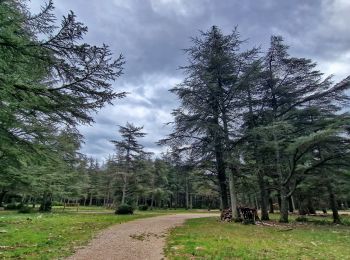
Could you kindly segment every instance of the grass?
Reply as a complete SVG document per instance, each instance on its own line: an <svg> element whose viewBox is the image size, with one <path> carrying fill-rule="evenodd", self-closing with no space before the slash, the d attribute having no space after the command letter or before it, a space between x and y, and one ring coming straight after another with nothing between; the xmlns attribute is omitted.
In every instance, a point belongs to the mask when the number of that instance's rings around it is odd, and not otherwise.
<svg viewBox="0 0 350 260"><path fill-rule="evenodd" d="M63 212L61 207L54 207L53 213L48 213L42 214L38 213L26 214L19 214L15 211L0 211L0 259L53 259L69 255L73 252L75 248L85 245L88 241L92 239L97 232L112 225L141 218L151 217L158 215L179 213L192 212L198 211L174 210L158 210L136 211L134 215L115 215L113 210L107 209L100 207L79 207L78 212L76 207L67 207Z"/></svg>
<svg viewBox="0 0 350 260"><path fill-rule="evenodd" d="M256 225L245 225L238 223L225 223L219 222L217 218L205 218L188 220L185 225L172 230L170 235L167 240L166 254L169 259L350 259L350 227L345 225L343 226L337 226L329 224L332 221L328 218L316 219L319 217L313 217L306 223L299 223L293 222L294 217L292 217L292 223L288 225L266 226ZM350 217L343 217L347 223L350 222ZM317 223L318 220L323 225L313 224L309 223Z"/></svg>
<svg viewBox="0 0 350 260"><path fill-rule="evenodd" d="M120 223L143 217L146 215L119 216L112 214L77 214L63 213L41 214L20 214L14 213L12 214L1 214L0 217L0 258L33 259L50 259L68 255L77 247L83 245L87 241L91 239L96 232L113 224Z"/></svg>

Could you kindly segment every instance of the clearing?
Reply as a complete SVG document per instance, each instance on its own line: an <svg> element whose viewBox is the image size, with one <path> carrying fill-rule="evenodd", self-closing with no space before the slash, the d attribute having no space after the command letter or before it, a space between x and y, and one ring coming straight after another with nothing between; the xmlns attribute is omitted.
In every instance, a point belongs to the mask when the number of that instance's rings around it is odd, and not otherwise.
<svg viewBox="0 0 350 260"><path fill-rule="evenodd" d="M146 260L160 259L164 258L163 251L165 244L165 237L168 230L182 224L186 219L198 218L212 216L218 216L218 214L206 213L186 213L181 214L161 216L138 220L118 225L113 226L102 232L85 247L79 250L72 256L67 259L70 260L80 260L92 259L96 260L101 259L133 259L137 260L141 259Z"/></svg>

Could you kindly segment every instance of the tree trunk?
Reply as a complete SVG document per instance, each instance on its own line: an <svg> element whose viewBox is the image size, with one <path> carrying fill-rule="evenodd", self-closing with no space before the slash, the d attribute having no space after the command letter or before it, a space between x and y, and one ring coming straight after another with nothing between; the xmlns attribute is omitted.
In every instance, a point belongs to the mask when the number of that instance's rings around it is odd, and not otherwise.
<svg viewBox="0 0 350 260"><path fill-rule="evenodd" d="M225 168L225 164L223 158L223 153L216 148L216 159L218 178L219 182L220 192L222 203L222 209L226 209L229 207L228 202L227 186Z"/></svg>
<svg viewBox="0 0 350 260"><path fill-rule="evenodd" d="M5 197L5 196L8 191L2 190L0 194L0 207L4 206L3 205L3 201Z"/></svg>
<svg viewBox="0 0 350 260"><path fill-rule="evenodd" d="M151 210L153 210L154 200L154 194L152 191L151 200L151 207L150 205Z"/></svg>
<svg viewBox="0 0 350 260"><path fill-rule="evenodd" d="M289 205L287 195L287 188L284 186L282 186L281 189L280 199L281 199L280 216L280 217L279 221L283 223L288 223L288 207Z"/></svg>
<svg viewBox="0 0 350 260"><path fill-rule="evenodd" d="M92 202L93 198L92 191L90 194L89 206L92 206Z"/></svg>
<svg viewBox="0 0 350 260"><path fill-rule="evenodd" d="M281 207L281 193L278 193L277 196L278 206L280 210Z"/></svg>
<svg viewBox="0 0 350 260"><path fill-rule="evenodd" d="M127 185L127 177L125 173L123 176L123 180L122 195L121 204L125 204L126 197Z"/></svg>
<svg viewBox="0 0 350 260"><path fill-rule="evenodd" d="M228 200L227 182L226 177L226 172L225 153L224 146L223 137L227 139L227 136L221 136L221 134L218 130L212 130L211 133L214 143L214 147L216 163L217 175L219 183L223 209L227 209L229 207ZM215 104L213 109L216 113L213 120L213 124L217 126L217 129L221 128L219 121L219 104L215 103L218 101L214 101ZM227 133L224 134L227 135Z"/></svg>
<svg viewBox="0 0 350 260"><path fill-rule="evenodd" d="M344 202L344 206L345 210L348 210L349 208L348 202L345 200Z"/></svg>
<svg viewBox="0 0 350 260"><path fill-rule="evenodd" d="M186 205L186 209L189 209L189 189L188 178L186 175L185 182L185 195Z"/></svg>
<svg viewBox="0 0 350 260"><path fill-rule="evenodd" d="M42 201L40 206L39 211L44 212L50 212L52 207L52 201L51 196L53 195L49 194L51 193L45 192L44 191Z"/></svg>
<svg viewBox="0 0 350 260"><path fill-rule="evenodd" d="M330 183L327 184L327 188L329 195L329 199L332 212L333 218L333 223L337 224L341 224L341 220L338 211L337 204L335 195L333 191L333 188Z"/></svg>
<svg viewBox="0 0 350 260"><path fill-rule="evenodd" d="M292 211L293 213L296 208L294 200L294 197L292 196L290 197L291 201L291 205L293 209L293 211Z"/></svg>
<svg viewBox="0 0 350 260"><path fill-rule="evenodd" d="M230 198L232 214L232 219L234 220L238 219L237 202L237 198L235 185L234 180L234 168L231 166L229 177L229 182Z"/></svg>
<svg viewBox="0 0 350 260"><path fill-rule="evenodd" d="M274 213L274 209L273 202L272 198L269 198L269 213L273 214Z"/></svg>
<svg viewBox="0 0 350 260"><path fill-rule="evenodd" d="M290 197L288 198L289 212L292 213L294 212L294 207L292 199L292 197Z"/></svg>
<svg viewBox="0 0 350 260"><path fill-rule="evenodd" d="M280 187L280 197L281 201L280 210L280 222L287 223L288 221L288 200L287 196L288 192L287 183L284 183L284 175L282 169L280 151L277 136L274 127L273 127L272 131L274 143L275 153L275 161L276 171L278 175L279 179Z"/></svg>
<svg viewBox="0 0 350 260"><path fill-rule="evenodd" d="M307 201L307 205L308 213L311 214L316 214L316 211L314 207L313 202L311 197L308 197Z"/></svg>
<svg viewBox="0 0 350 260"><path fill-rule="evenodd" d="M258 182L260 190L260 194L261 200L260 199L261 207L261 220L269 220L268 203L268 194L266 190L265 183L263 176L261 172L259 172L258 175ZM270 213L273 213L273 209L272 207L272 212ZM271 206L270 209L271 211Z"/></svg>

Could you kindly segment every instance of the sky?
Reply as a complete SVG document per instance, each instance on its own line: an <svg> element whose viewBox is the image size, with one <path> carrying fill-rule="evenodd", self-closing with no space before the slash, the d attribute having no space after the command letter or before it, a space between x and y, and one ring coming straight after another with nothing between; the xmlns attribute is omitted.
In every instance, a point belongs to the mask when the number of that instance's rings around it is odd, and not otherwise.
<svg viewBox="0 0 350 260"><path fill-rule="evenodd" d="M242 38L247 40L246 47L259 46L264 50L268 47L270 35L282 35L289 46L292 56L309 58L318 63L318 69L327 75L334 74L335 83L350 74L350 0L202 0L54 0L57 22L71 10L77 15L77 19L85 24L89 29L84 42L97 45L107 44L116 57L121 53L125 56L124 74L112 85L117 92L126 91L130 93L125 99L115 101L113 105L106 106L94 115L95 123L78 127L85 138L85 143L82 147L82 152L101 161L114 153L114 145L109 141L118 139L118 125L124 125L129 122L137 126L143 126L147 136L140 141L149 152L154 152L157 156L164 149L154 144L171 132L171 125L165 125L173 120L171 114L178 104L176 96L167 91L182 81L184 75L178 68L187 62L183 49L191 46L190 37L198 36L200 30L206 31L214 24L227 34L237 26ZM31 0L29 6L33 12L37 12L45 0Z"/></svg>

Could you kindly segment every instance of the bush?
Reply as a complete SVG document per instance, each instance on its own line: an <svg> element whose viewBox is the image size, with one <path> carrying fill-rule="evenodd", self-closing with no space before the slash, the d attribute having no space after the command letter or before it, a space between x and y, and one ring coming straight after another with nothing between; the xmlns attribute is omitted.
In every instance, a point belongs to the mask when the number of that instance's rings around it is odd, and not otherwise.
<svg viewBox="0 0 350 260"><path fill-rule="evenodd" d="M121 204L123 205L120 205L117 209L115 213L116 214L122 215L133 214L134 209L133 208L131 205L125 204Z"/></svg>
<svg viewBox="0 0 350 260"><path fill-rule="evenodd" d="M39 210L41 212L51 212L52 206L52 202L49 200L47 200L47 201L41 204Z"/></svg>
<svg viewBox="0 0 350 260"><path fill-rule="evenodd" d="M308 220L308 218L304 216L298 216L295 220L295 221L300 222L307 222Z"/></svg>
<svg viewBox="0 0 350 260"><path fill-rule="evenodd" d="M148 205L140 205L139 208L140 211L147 211L148 209Z"/></svg>
<svg viewBox="0 0 350 260"><path fill-rule="evenodd" d="M64 203L56 201L53 201L52 204L52 206L64 206Z"/></svg>
<svg viewBox="0 0 350 260"><path fill-rule="evenodd" d="M26 214L31 213L33 212L33 208L31 207L26 206L22 206L18 211L18 213L21 213Z"/></svg>
<svg viewBox="0 0 350 260"><path fill-rule="evenodd" d="M6 210L20 210L18 209L22 208L23 205L21 204L13 203L9 203L11 204L7 204L4 208Z"/></svg>

